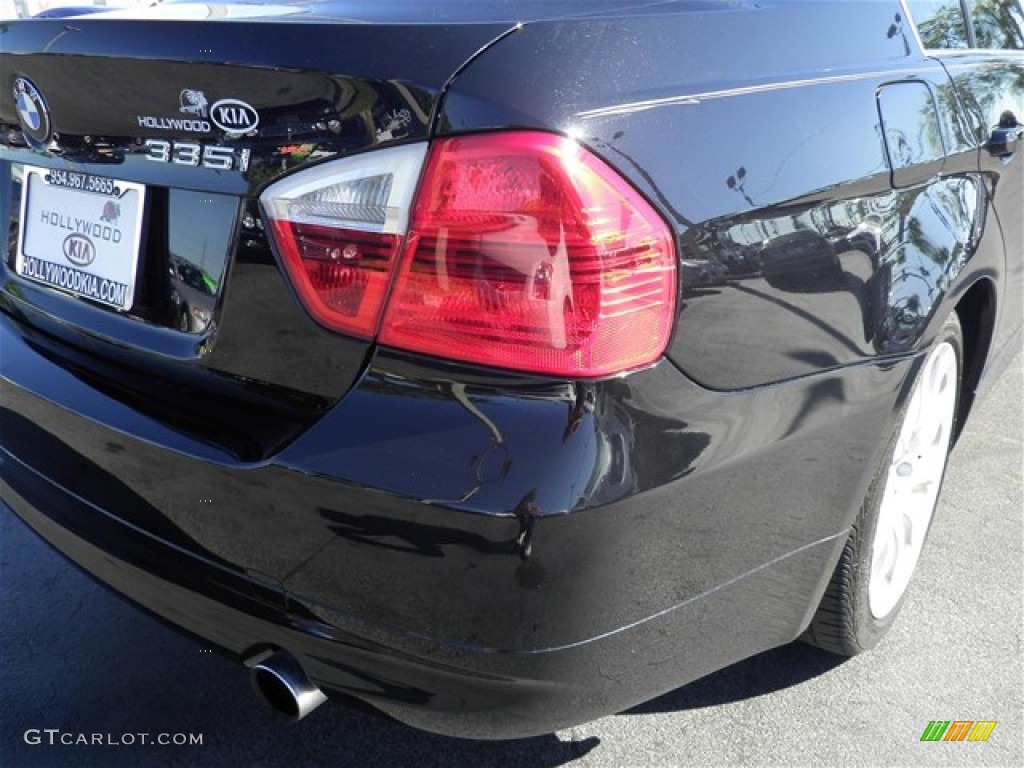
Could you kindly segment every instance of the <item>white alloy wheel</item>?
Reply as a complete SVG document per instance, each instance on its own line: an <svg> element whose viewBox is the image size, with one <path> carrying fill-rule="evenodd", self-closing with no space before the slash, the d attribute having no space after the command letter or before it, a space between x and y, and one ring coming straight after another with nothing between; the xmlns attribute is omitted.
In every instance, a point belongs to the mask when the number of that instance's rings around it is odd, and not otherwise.
<svg viewBox="0 0 1024 768"><path fill-rule="evenodd" d="M964 339L958 315L954 312L947 317L931 347L906 384L908 392L888 433L886 446L817 609L801 639L826 650L849 657L874 647L892 626L901 608L936 509L952 439L958 422Z"/></svg>
<svg viewBox="0 0 1024 768"><path fill-rule="evenodd" d="M935 347L925 360L905 415L890 463L881 501L871 550L868 592L870 612L877 619L885 618L900 601L909 584L935 509L948 455L957 402L959 370L957 353L952 344L946 340Z"/></svg>

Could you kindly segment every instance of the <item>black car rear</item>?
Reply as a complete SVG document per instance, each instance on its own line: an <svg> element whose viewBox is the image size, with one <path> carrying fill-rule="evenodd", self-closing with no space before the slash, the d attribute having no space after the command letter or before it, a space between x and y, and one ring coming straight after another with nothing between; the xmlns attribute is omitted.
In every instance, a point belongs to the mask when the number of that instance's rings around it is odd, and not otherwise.
<svg viewBox="0 0 1024 768"><path fill-rule="evenodd" d="M229 4L209 7L170 3L147 12L0 23L0 214L10 217L10 236L0 244L0 498L44 538L101 581L250 666L288 660L255 680L269 699L294 703L278 684L292 673L329 694L356 696L420 728L482 738L533 735L621 709L803 633L820 601L931 341L955 307L975 355L964 386L982 382L989 339L1017 339L1012 312L994 327L1011 243L985 222L993 209L974 135L957 109L949 75L906 36L884 34L900 4L676 2ZM877 92L908 80L924 106L917 154L898 169L886 148ZM756 29L761 45L732 50L720 42Z"/></svg>

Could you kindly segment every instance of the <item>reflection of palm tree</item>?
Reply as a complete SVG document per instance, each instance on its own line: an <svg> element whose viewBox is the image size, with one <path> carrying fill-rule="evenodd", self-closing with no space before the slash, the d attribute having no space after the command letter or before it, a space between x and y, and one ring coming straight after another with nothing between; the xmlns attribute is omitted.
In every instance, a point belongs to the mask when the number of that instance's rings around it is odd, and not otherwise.
<svg viewBox="0 0 1024 768"><path fill-rule="evenodd" d="M729 189L740 192L747 203L752 207L757 207L746 191L745 186L745 180L747 173L745 167L741 167L736 170L735 175L730 175L726 180L726 184Z"/></svg>
<svg viewBox="0 0 1024 768"><path fill-rule="evenodd" d="M951 2L932 17L921 21L919 31L925 47L962 49L971 46L993 49L1024 49L1024 14L1020 0L975 0L973 11L975 42L964 27L960 3ZM994 127L991 119L997 100L1014 91L1024 92L1024 67L975 67L967 74L953 74L958 86L954 88L951 84L937 86L937 95L943 115L959 115L964 108L969 113L971 125L965 125L962 121L952 120L954 146L973 148L987 139L988 130ZM931 140L937 139L937 126L934 120L925 119ZM981 130L980 135L972 135L977 127Z"/></svg>
<svg viewBox="0 0 1024 768"><path fill-rule="evenodd" d="M910 220L907 227L908 240L913 244L915 253L923 255L936 264L944 264L949 258L950 253L948 248L936 246L929 236L925 232L919 220L915 218ZM905 252L899 261L905 261Z"/></svg>
<svg viewBox="0 0 1024 768"><path fill-rule="evenodd" d="M973 125L967 126L958 121L953 121L956 145L973 147L987 139L987 131L994 127L992 116L996 109L997 100L1005 98L1007 94L1024 92L1024 68L1017 66L1000 66L996 67L972 67L968 73L953 72L957 87L950 84L937 86L937 95L943 114L955 115L966 109ZM1024 14L1020 0L1002 0L1001 6L1004 10L1000 13L998 0L979 0L974 4L978 47L997 49L1004 48L1019 50L1024 47ZM926 22L921 24L923 42L929 47L943 47L930 42L925 35ZM976 125L982 130L981 135L971 135ZM947 23L940 20L933 20L936 24Z"/></svg>
<svg viewBox="0 0 1024 768"><path fill-rule="evenodd" d="M887 138L890 149L894 170L898 170L910 167L913 163L914 159L914 152L911 143L908 141L904 132L896 129L887 130ZM924 125L935 120L930 121L922 121Z"/></svg>
<svg viewBox="0 0 1024 768"><path fill-rule="evenodd" d="M951 2L937 11L934 15L919 22L918 29L922 42L926 48L947 49L962 49L971 47L962 9L958 2Z"/></svg>
<svg viewBox="0 0 1024 768"><path fill-rule="evenodd" d="M972 9L972 14L977 46L982 48L1024 50L1024 12L1020 0L976 0Z"/></svg>
<svg viewBox="0 0 1024 768"><path fill-rule="evenodd" d="M911 52L911 47L904 26L903 21L900 15L896 14L894 17L894 23L890 25L887 34L888 39L894 39L897 35L901 38L904 48L904 55L909 56Z"/></svg>

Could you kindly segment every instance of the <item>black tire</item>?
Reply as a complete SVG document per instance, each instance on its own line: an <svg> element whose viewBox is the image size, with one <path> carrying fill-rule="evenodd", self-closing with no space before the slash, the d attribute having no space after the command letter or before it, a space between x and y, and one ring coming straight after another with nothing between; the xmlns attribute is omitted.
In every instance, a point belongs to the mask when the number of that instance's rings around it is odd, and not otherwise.
<svg viewBox="0 0 1024 768"><path fill-rule="evenodd" d="M873 548L879 521L881 505L900 434L907 416L912 394L920 385L926 363L922 363L896 423L883 459L877 471L818 608L801 640L839 655L851 656L870 649L878 643L893 624L906 598L906 587L893 607L881 617L875 616L871 608L869 597ZM956 397L953 412L953 423L945 438L945 457L949 452L956 429L956 422L963 368L963 335L957 315L953 313L945 322L929 354L935 353L942 344L949 343L956 355ZM925 530L925 540L934 518L934 509L942 493L938 493L931 507L931 517ZM946 471L943 465L939 482L939 490Z"/></svg>

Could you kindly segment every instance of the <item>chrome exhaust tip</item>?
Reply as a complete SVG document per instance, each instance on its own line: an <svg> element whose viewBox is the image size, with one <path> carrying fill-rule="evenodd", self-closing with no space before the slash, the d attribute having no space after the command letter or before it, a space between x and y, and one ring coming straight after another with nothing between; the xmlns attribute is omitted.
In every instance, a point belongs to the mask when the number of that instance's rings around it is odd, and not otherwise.
<svg viewBox="0 0 1024 768"><path fill-rule="evenodd" d="M267 705L289 717L292 722L300 720L322 704L327 698L319 688L309 681L297 660L287 652L278 650L250 662L250 680L254 690Z"/></svg>

